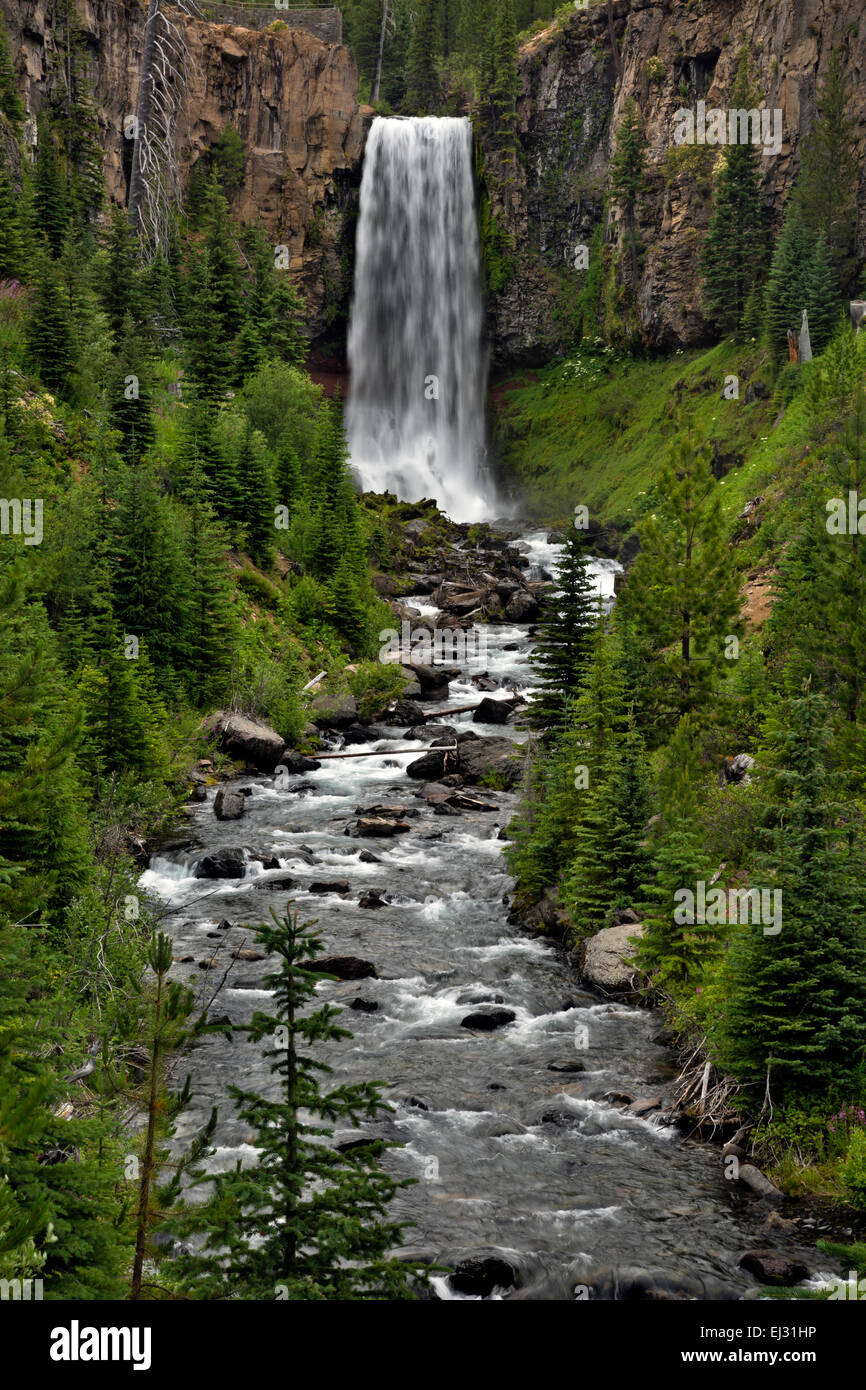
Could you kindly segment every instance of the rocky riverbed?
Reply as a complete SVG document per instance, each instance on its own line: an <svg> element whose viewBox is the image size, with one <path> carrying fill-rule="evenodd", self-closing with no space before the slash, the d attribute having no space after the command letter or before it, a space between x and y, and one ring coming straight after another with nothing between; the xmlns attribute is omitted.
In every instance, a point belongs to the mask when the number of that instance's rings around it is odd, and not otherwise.
<svg viewBox="0 0 866 1390"><path fill-rule="evenodd" d="M363 725L348 707L328 729L327 752L363 751L374 756L339 759L293 757L254 729L218 730L236 757L246 744L252 771L216 787L199 783L185 835L153 854L141 884L158 902L175 943L175 975L214 997L211 1015L240 1024L265 1002L266 962L249 926L292 901L304 917L319 921L335 981L321 984L318 994L342 1007L354 1038L327 1051L337 1080L380 1079L394 1111L366 1131L395 1144L383 1160L397 1174L419 1180L395 1201L395 1216L413 1223L409 1249L454 1272L432 1281L437 1298L738 1298L753 1295L761 1280L799 1279L816 1270L811 1224L787 1225L777 1203L725 1179L717 1149L693 1141L664 1119L672 1104L676 1065L654 1013L592 992L560 946L508 923L509 878L502 847L515 806L527 735L519 726L520 701L530 690L530 626L490 612L495 582L479 593L477 564L462 582L438 572L434 589L392 596L412 621L448 622L447 585L466 582L489 616L483 668L457 670L432 694L409 666L406 693L381 723ZM181 1060L192 1076L193 1102L180 1118L179 1142L195 1131L215 1104L220 1112L212 1169L256 1161L252 1138L226 1098L230 1083L270 1091L269 1071L256 1049L237 1034L210 1037ZM519 592L533 595L555 567L556 540L533 532L519 542ZM618 565L602 559L594 567L599 590L610 604ZM509 711L463 708L484 695Z"/></svg>

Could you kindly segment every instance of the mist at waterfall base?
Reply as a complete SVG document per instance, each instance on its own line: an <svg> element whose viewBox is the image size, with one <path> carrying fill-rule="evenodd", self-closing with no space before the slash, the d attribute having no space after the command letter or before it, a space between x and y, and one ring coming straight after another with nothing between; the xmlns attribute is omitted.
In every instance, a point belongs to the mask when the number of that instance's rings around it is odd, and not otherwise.
<svg viewBox="0 0 866 1390"><path fill-rule="evenodd" d="M374 121L367 142L361 189L354 292L348 339L351 380L346 416L351 465L363 490L395 493L401 500L417 501L430 496L450 517L463 522L486 519L503 510L488 475L484 411L487 362L483 340L479 245L472 174L472 139L469 121L462 118L378 118Z"/></svg>

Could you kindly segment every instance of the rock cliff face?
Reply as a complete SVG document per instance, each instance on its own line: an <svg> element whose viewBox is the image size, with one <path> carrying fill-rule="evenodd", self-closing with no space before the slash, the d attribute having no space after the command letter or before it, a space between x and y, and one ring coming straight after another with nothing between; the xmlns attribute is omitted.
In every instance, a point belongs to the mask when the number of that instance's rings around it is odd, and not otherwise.
<svg viewBox="0 0 866 1390"><path fill-rule="evenodd" d="M235 126L248 148L245 182L234 208L243 221L261 219L275 243L289 247L290 267L309 304L312 335L320 336L348 298L351 245L364 138L373 111L357 105L357 70L351 50L298 29L257 30L185 17L174 11L172 18L183 25L190 59L188 92L177 127L177 154L182 180L186 181L190 168L228 124ZM126 199L131 149L123 133L124 117L134 112L147 4L136 0L79 0L77 11L87 44L105 158L105 175L109 196L121 205ZM56 67L53 33L54 0L1 0L28 113L36 117L50 93ZM35 122L29 122L31 138L35 138Z"/></svg>
<svg viewBox="0 0 866 1390"><path fill-rule="evenodd" d="M710 215L712 165L718 149L674 145L674 112L683 107L695 110L698 100L727 110L738 50L749 43L764 107L781 111L782 137L780 153L761 158L764 193L778 227L799 161L799 144L814 118L817 95L834 48L840 51L852 100L848 112L857 119L862 154L866 155L866 30L860 6L829 0L616 0L613 10L623 77L617 78L609 37L606 5L596 5L539 34L522 48L520 58L519 136L523 168L502 219L521 250L517 272L490 303L490 334L499 361L528 362L549 359L567 342L568 303L577 296L583 276L574 270L575 247L587 244L604 219L603 192L616 129L628 96L637 97L648 138L648 192L637 211L644 252L639 297L639 330L649 346L696 345L713 334L701 315L698 253ZM618 245L621 231L614 212L603 229L606 256ZM860 222L861 252L866 252L866 221ZM860 202L866 185L864 168Z"/></svg>

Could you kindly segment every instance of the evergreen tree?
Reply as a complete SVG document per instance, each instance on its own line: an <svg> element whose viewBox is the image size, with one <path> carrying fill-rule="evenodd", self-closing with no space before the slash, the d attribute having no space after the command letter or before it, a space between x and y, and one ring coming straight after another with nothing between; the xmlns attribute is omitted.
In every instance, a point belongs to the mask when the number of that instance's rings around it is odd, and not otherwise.
<svg viewBox="0 0 866 1390"><path fill-rule="evenodd" d="M34 231L45 238L52 256L57 259L63 253L70 228L71 210L66 182L55 147L53 132L50 123L45 118L39 123L37 154L34 175L34 192L33 205Z"/></svg>
<svg viewBox="0 0 866 1390"><path fill-rule="evenodd" d="M252 1042L272 1041L265 1052L279 1087L273 1100L230 1086L241 1119L255 1131L259 1165L216 1176L216 1193L209 1208L204 1255L186 1264L188 1287L199 1296L302 1300L390 1300L412 1298L411 1278L422 1273L388 1254L400 1241L402 1228L387 1219L388 1204L402 1186L379 1167L376 1141L343 1153L327 1144L332 1124L375 1120L386 1109L375 1084L343 1084L324 1093L318 1079L332 1068L301 1047L352 1037L334 1021L340 1012L328 1004L316 1008L317 959L323 949L320 936L292 914L281 921L273 914L274 924L256 928L260 945L279 962L264 981L274 996L274 1015L256 1011L247 1031Z"/></svg>
<svg viewBox="0 0 866 1390"><path fill-rule="evenodd" d="M726 148L724 164L717 180L713 212L701 256L704 277L706 309L714 328L721 334L733 332L743 325L747 307L766 265L766 223L759 182L760 157L757 146L750 142L730 143ZM731 99L731 108L748 110L754 106L756 94L751 81L748 50L744 48L741 52Z"/></svg>
<svg viewBox="0 0 866 1390"><path fill-rule="evenodd" d="M632 291L636 291L639 279L639 250L636 217L637 205L646 187L645 167L646 159L646 141L640 112L634 97L629 97L624 105L622 119L615 134L614 151L609 170L609 185L611 193L622 209L624 226L624 241L629 253Z"/></svg>
<svg viewBox="0 0 866 1390"><path fill-rule="evenodd" d="M516 102L520 87L517 63L517 47L513 0L496 0L492 36L492 63L489 81L488 97L490 138L495 149L514 151L517 117Z"/></svg>
<svg viewBox="0 0 866 1390"><path fill-rule="evenodd" d="M73 328L67 295L64 293L57 270L44 246L37 244L34 250L32 292L26 330L27 347L34 364L44 384L52 390L63 393L70 385L75 359Z"/></svg>
<svg viewBox="0 0 866 1390"><path fill-rule="evenodd" d="M588 557L585 538L576 528L569 528L557 565L556 589L546 593L543 599L531 658L534 674L540 685L534 693L529 713L532 726L542 732L560 728L591 654L599 605L598 595L588 573Z"/></svg>
<svg viewBox="0 0 866 1390"><path fill-rule="evenodd" d="M67 1114L70 1039L59 1019L68 1017L69 1001L46 1001L46 986L56 968L56 958L47 952L39 933L0 922L0 1235L0 1264L4 1278L42 1278L49 1297L60 1300L121 1298L123 1270L130 1251L117 1221L116 1189L121 1172L106 1123L96 1115ZM0 872L8 888L11 876L8 864Z"/></svg>
<svg viewBox="0 0 866 1390"><path fill-rule="evenodd" d="M437 0L419 0L414 27L407 54L406 92L405 105L414 114L436 114L439 102L439 83L436 67Z"/></svg>
<svg viewBox="0 0 866 1390"><path fill-rule="evenodd" d="M835 49L831 55L826 77L818 98L819 114L802 143L800 173L793 196L805 226L815 236L824 235L828 258L834 274L833 281L846 296L855 289L854 281L857 265L857 238L859 163L855 140L856 122L846 114L850 98L845 86L841 54Z"/></svg>
<svg viewBox="0 0 866 1390"><path fill-rule="evenodd" d="M316 513L307 558L307 568L314 577L325 581L335 576L344 558L354 566L360 556L360 538L348 522L355 506L347 469L348 450L339 399L335 397L324 407L316 455L314 491L311 501Z"/></svg>
<svg viewBox="0 0 866 1390"><path fill-rule="evenodd" d="M153 710L141 689L141 647L137 658L128 657L126 637L110 614L105 613L99 623L92 642L92 653L79 671L77 689L83 712L82 763L95 779L114 772L137 774L146 779L156 778L166 769L160 737L160 716L163 724L167 718L164 707Z"/></svg>
<svg viewBox="0 0 866 1390"><path fill-rule="evenodd" d="M641 548L624 593L626 615L645 643L648 665L647 678L658 731L672 714L694 713L704 706L714 684L725 677L730 664L725 658L725 640L739 631L740 579L723 530L720 489L711 472L708 448L696 448L684 432L676 437L659 473L657 509L640 525Z"/></svg>
<svg viewBox="0 0 866 1390"><path fill-rule="evenodd" d="M0 666L0 706L4 712L0 734L0 861L16 866L15 876L7 887L0 884L0 915L19 921L53 922L82 885L90 862L79 817L73 757L79 733L79 712L70 703L56 659L55 644L40 603L25 601L24 564L20 557L0 564L0 614L4 635Z"/></svg>
<svg viewBox="0 0 866 1390"><path fill-rule="evenodd" d="M815 244L811 260L808 293L808 319L812 352L816 355L823 352L829 344L837 325L842 305L836 274L829 258L825 239L822 233Z"/></svg>
<svg viewBox="0 0 866 1390"><path fill-rule="evenodd" d="M799 1092L847 1098L863 1085L866 1048L866 946L861 907L864 879L861 844L851 847L844 832L846 808L831 798L826 769L828 743L826 702L807 690L788 699L768 727L766 759L769 769L761 785L768 812L767 852L761 863L766 883L782 895L781 930L750 926L735 932L729 954L729 996L720 1038L722 1063L754 1088L770 1086L777 1101Z"/></svg>
<svg viewBox="0 0 866 1390"><path fill-rule="evenodd" d="M718 948L722 925L689 910L677 896L678 890L687 889L697 898L699 882L709 885L714 871L705 850L699 814L702 781L698 753L696 731L688 715L683 716L665 753L660 789L662 829L651 852L654 875L647 885L643 919L644 929L637 956L639 966L649 974L654 984L680 986L688 980L701 977Z"/></svg>
<svg viewBox="0 0 866 1390"><path fill-rule="evenodd" d="M188 580L183 553L182 537L175 509L169 500L160 494L154 476L140 465L125 470L112 516L110 565L116 616L125 633L136 637L144 643L168 694L178 673L183 670L187 654L188 618Z"/></svg>
<svg viewBox="0 0 866 1390"><path fill-rule="evenodd" d="M794 205L788 213L774 251L766 288L764 321L767 335L772 351L777 358L785 355L787 347L787 333L789 329L799 335L803 310L812 307L814 240L804 224L799 209Z"/></svg>
<svg viewBox="0 0 866 1390"><path fill-rule="evenodd" d="M0 18L0 110L6 118L17 134L27 114L19 90L17 76L9 45L5 24Z"/></svg>
<svg viewBox="0 0 866 1390"><path fill-rule="evenodd" d="M127 313L118 344L116 366L110 374L106 392L109 422L120 434L119 452L128 464L135 465L154 442L155 430L149 381L149 365L145 359L142 341L133 323L132 316Z"/></svg>
<svg viewBox="0 0 866 1390"><path fill-rule="evenodd" d="M99 286L100 298L108 319L110 328L119 344L127 330L128 318L136 327L144 322L148 297L143 281L139 244L128 218L120 208L112 207L109 225L105 238L104 267Z"/></svg>
<svg viewBox="0 0 866 1390"><path fill-rule="evenodd" d="M27 223L22 213L21 193L14 188L6 167L0 161L0 280L14 279L19 280L27 279L30 266L29 242Z"/></svg>
<svg viewBox="0 0 866 1390"><path fill-rule="evenodd" d="M167 1055L181 1046L196 1030L186 1026L195 1003L192 990L166 978L173 962L173 941L166 933L155 933L149 945L147 961L156 978L155 993L148 1021L148 1040L146 1124L142 1146L135 1223L136 1237L129 1297L131 1301L141 1300L145 1287L145 1259L158 1259L159 1251L149 1242L153 1226L164 1221L180 1199L182 1176L206 1153L216 1125L217 1111L213 1109L209 1121L179 1162L171 1164L173 1171L169 1182L159 1182L161 1170L166 1163L165 1145L160 1143L160 1131L165 1131L166 1125L182 1109L189 1097L189 1080L180 1093L166 1098L164 1068Z"/></svg>
<svg viewBox="0 0 866 1390"><path fill-rule="evenodd" d="M184 546L189 584L188 592L189 622L185 678L191 698L200 705L224 702L237 630L237 623L233 606L233 591L225 559L227 540L205 499L204 481L199 471L189 491L185 522Z"/></svg>
<svg viewBox="0 0 866 1390"><path fill-rule="evenodd" d="M575 831L575 848L565 875L562 896L580 933L606 925L612 911L637 905L646 874L646 854L642 843L649 814L649 791L645 769L646 752L640 737L631 719L625 733L613 727L611 746L599 769L595 780L588 785L582 801L582 813Z"/></svg>

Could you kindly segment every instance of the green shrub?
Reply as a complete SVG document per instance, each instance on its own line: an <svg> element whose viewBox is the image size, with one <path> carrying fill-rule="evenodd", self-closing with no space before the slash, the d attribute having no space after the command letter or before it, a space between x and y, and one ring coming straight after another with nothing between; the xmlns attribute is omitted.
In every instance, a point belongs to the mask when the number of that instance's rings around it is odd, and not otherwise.
<svg viewBox="0 0 866 1390"><path fill-rule="evenodd" d="M387 704L399 695L404 683L400 667L393 663L384 663L376 661L364 661L359 663L358 670L350 676L349 685L350 691L358 701L359 717L363 720L373 719L383 712Z"/></svg>

